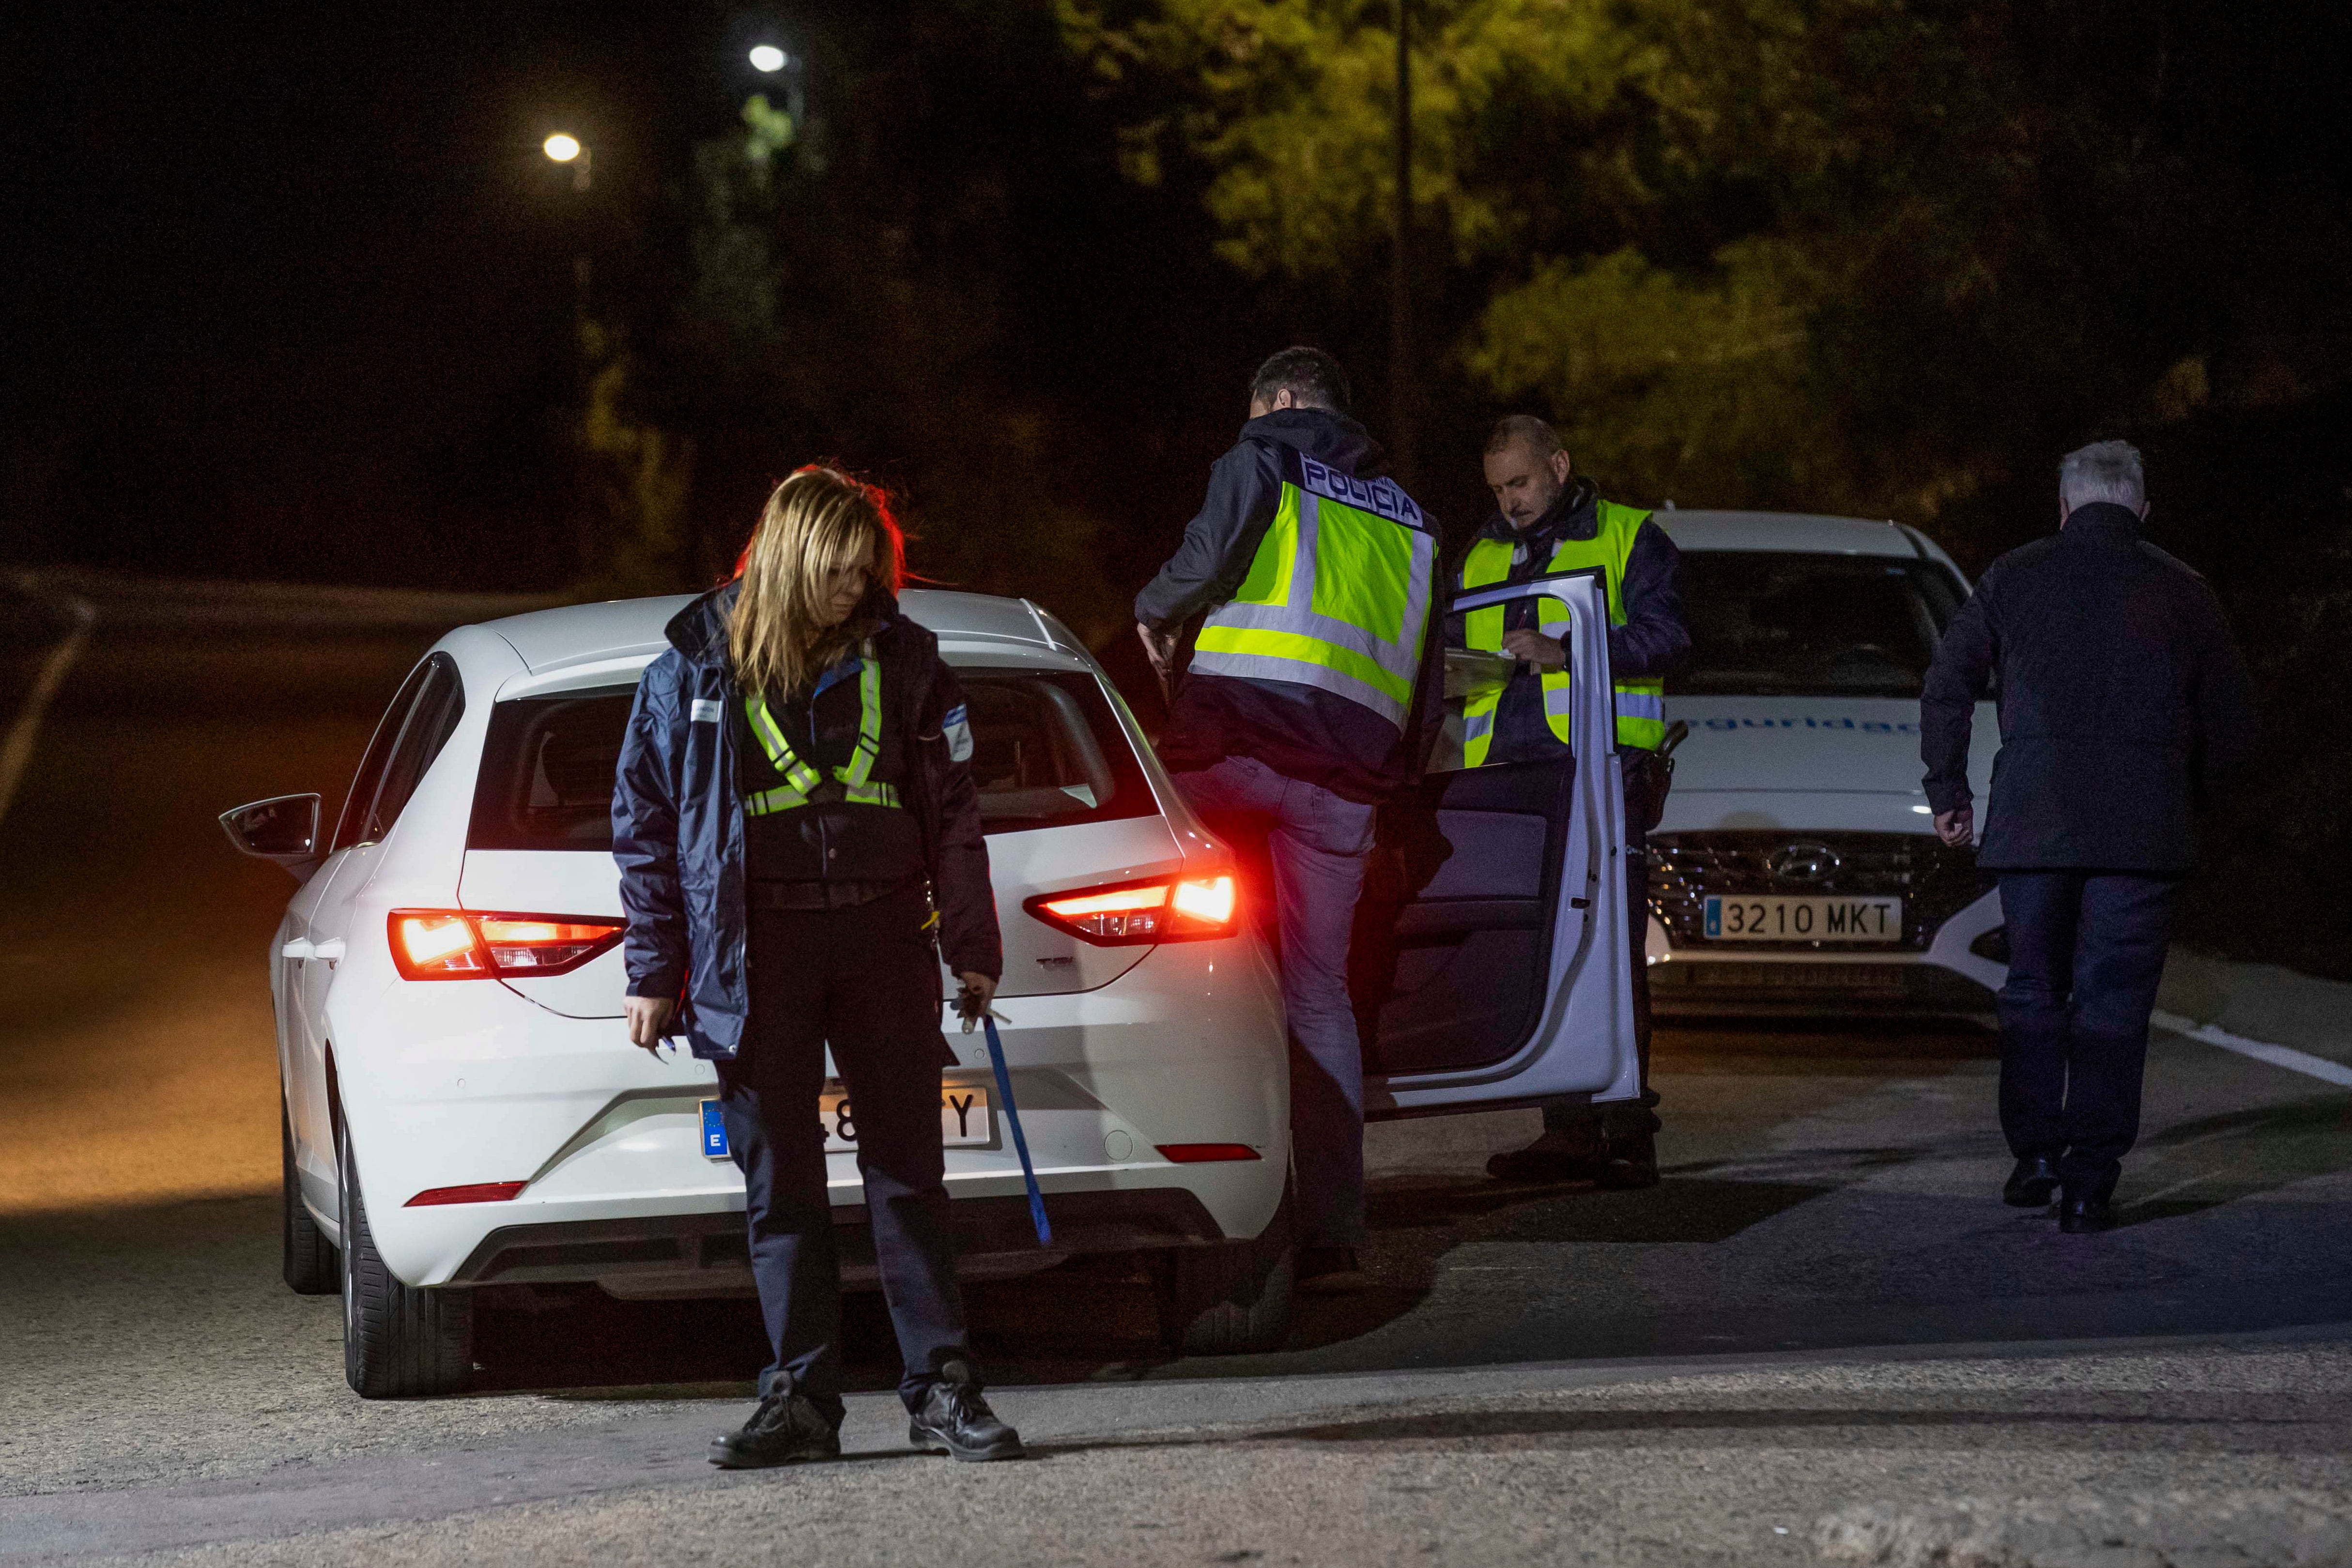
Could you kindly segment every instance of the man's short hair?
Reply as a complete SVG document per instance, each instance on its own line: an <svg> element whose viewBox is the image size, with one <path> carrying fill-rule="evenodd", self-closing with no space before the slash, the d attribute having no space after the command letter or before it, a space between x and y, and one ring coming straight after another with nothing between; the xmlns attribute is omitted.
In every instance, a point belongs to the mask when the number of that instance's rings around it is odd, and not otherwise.
<svg viewBox="0 0 2352 1568"><path fill-rule="evenodd" d="M1349 413L1351 401L1349 379L1338 360L1325 352L1307 346L1294 346L1273 354L1258 368L1250 387L1251 401L1271 403L1279 391L1289 390L1295 405L1318 407L1343 415Z"/></svg>
<svg viewBox="0 0 2352 1568"><path fill-rule="evenodd" d="M2141 453L2123 440L2108 440L2090 444L2065 456L2059 468L2062 501L2068 510L2102 501L2138 510L2145 502L2145 482Z"/></svg>
<svg viewBox="0 0 2352 1568"><path fill-rule="evenodd" d="M1524 444L1539 462L1564 449L1563 445L1553 427L1540 418L1528 415L1515 414L1504 416L1495 426L1485 447L1485 454L1491 456L1507 450L1516 444Z"/></svg>

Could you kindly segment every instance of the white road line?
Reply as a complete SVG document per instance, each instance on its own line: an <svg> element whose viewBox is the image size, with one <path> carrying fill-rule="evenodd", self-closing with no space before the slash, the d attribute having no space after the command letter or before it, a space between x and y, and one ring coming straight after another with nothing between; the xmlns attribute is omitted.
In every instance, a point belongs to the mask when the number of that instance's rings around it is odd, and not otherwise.
<svg viewBox="0 0 2352 1568"><path fill-rule="evenodd" d="M2339 1086L2352 1088L2352 1067L2284 1046L2245 1038L2212 1026L2200 1025L2184 1016L2158 1010L2150 1020L2158 1027L2258 1060Z"/></svg>
<svg viewBox="0 0 2352 1568"><path fill-rule="evenodd" d="M76 618L73 628L45 662L16 721L0 744L0 821L4 821L30 761L40 723L65 677L88 641L96 617L96 608L87 600L70 595L58 603ZM39 594L37 583L27 574L19 580L27 594Z"/></svg>

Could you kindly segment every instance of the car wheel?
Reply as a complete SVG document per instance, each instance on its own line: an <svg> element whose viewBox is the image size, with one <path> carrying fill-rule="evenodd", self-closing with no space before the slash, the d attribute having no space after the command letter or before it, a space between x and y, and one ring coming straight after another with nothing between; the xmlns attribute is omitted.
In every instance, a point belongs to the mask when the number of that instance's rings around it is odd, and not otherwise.
<svg viewBox="0 0 2352 1568"><path fill-rule="evenodd" d="M342 1224L341 1265L346 1378L353 1391L369 1399L459 1393L467 1384L472 1369L472 1300L464 1290L420 1289L407 1285L392 1273L373 1246L348 1132L339 1125L337 1141L340 1197Z"/></svg>
<svg viewBox="0 0 2352 1568"><path fill-rule="evenodd" d="M299 1295L335 1295L340 1286L340 1266L334 1249L303 1205L288 1115L281 1099L282 1206L282 1276L287 1286Z"/></svg>
<svg viewBox="0 0 2352 1568"><path fill-rule="evenodd" d="M1165 1254L1160 1282L1160 1312L1162 1339L1168 1348L1183 1355L1220 1355L1261 1352L1279 1349L1287 1339L1292 1313L1294 1272L1290 1194L1286 1186L1283 1200L1266 1230L1255 1240L1174 1249Z"/></svg>

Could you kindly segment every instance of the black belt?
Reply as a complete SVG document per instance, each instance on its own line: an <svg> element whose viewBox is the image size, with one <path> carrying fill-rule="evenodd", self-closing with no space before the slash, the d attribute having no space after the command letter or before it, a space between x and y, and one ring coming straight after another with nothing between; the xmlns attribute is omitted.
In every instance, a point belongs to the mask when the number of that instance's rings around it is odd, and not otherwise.
<svg viewBox="0 0 2352 1568"><path fill-rule="evenodd" d="M755 881L751 884L751 901L753 907L768 910L825 910L861 905L897 893L919 888L921 879L906 879L894 881L839 879L835 880Z"/></svg>

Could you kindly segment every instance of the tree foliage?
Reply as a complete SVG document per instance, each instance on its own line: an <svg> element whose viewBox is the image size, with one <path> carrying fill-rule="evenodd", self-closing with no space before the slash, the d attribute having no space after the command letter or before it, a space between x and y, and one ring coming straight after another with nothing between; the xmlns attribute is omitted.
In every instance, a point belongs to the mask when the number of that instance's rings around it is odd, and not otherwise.
<svg viewBox="0 0 2352 1568"><path fill-rule="evenodd" d="M2188 6L2016 0L1412 0L1413 229L1439 259L1418 281L1419 309L1443 331L1444 359L1421 374L1493 406L1536 406L1574 437L1580 462L1630 499L1902 513L1927 523L2011 474L2016 457L2097 425L2162 414L2204 377L2208 395L2258 399L2340 374L2347 323L2341 303L2324 306L2297 342L2235 317L2224 300L2280 297L2248 279L2352 258L2324 192L2268 189L2260 202L2204 123L2180 62L2205 42ZM1126 164L1146 182L1187 159L1209 170L1205 198L1228 259L1253 272L1367 291L1375 285L1394 214L1392 37L1388 0L1060 0L1066 38L1130 112Z"/></svg>

